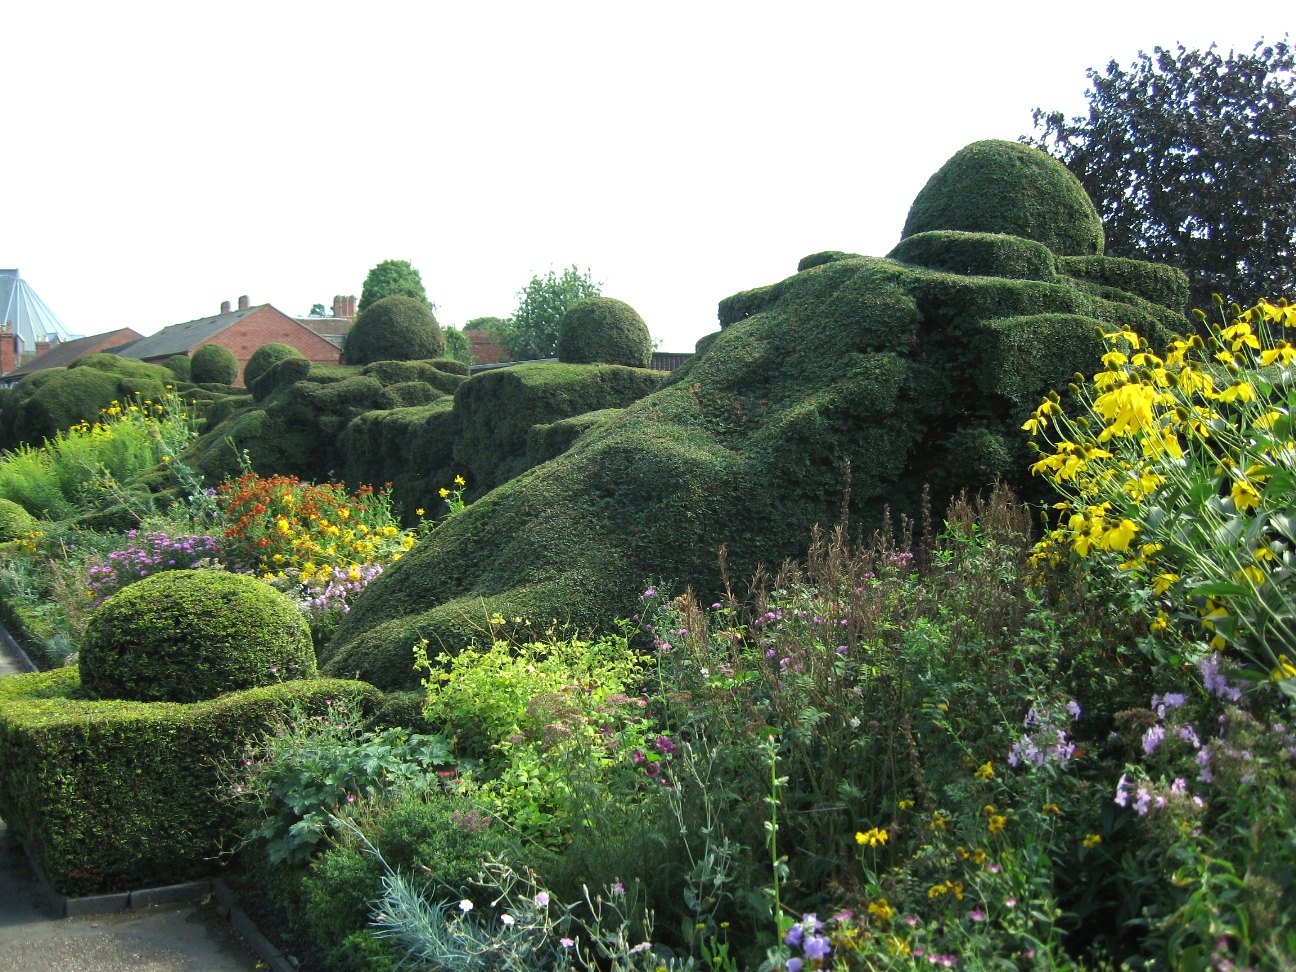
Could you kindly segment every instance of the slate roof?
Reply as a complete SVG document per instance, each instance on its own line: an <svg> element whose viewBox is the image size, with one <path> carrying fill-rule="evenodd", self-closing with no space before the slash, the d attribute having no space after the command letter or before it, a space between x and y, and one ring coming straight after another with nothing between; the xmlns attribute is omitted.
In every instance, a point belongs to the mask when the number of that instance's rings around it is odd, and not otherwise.
<svg viewBox="0 0 1296 972"><path fill-rule="evenodd" d="M63 367L81 355L96 351L113 352L125 345L139 340L141 336L131 328L122 328L115 331L94 335L62 342L50 348L47 352L6 374L0 378L7 381L23 377L34 372L55 367Z"/></svg>
<svg viewBox="0 0 1296 972"><path fill-rule="evenodd" d="M36 342L46 340L48 335L57 335L60 341L69 341L72 337L71 332L25 281L21 279L18 269L0 269L0 325L8 323L20 337L21 353L34 353Z"/></svg>
<svg viewBox="0 0 1296 972"><path fill-rule="evenodd" d="M115 352L122 357L148 359L179 354L187 354L190 350L246 317L269 305L257 305L249 308L169 326L152 335L143 338Z"/></svg>

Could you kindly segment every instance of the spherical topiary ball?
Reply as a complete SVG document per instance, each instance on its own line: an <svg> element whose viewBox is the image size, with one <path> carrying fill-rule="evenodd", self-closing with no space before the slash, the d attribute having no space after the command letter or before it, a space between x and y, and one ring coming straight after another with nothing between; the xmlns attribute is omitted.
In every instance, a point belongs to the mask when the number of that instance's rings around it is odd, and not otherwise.
<svg viewBox="0 0 1296 972"><path fill-rule="evenodd" d="M1102 254L1105 239L1099 215L1077 178L1061 162L1035 148L1009 141L987 140L970 144L951 157L928 181L911 206L901 239L925 232L939 230L1005 234L1038 241L1058 255L1078 256Z"/></svg>
<svg viewBox="0 0 1296 972"><path fill-rule="evenodd" d="M604 363L646 368L651 362L653 348L651 335L640 315L623 301L601 296L581 299L570 306L559 323L558 356L563 363Z"/></svg>
<svg viewBox="0 0 1296 972"><path fill-rule="evenodd" d="M316 664L309 627L294 604L283 593L252 577L213 570L177 570L154 574L127 587L110 597L92 616L86 627L79 658L82 686L99 698L144 701L194 702L253 687L314 676Z"/></svg>
<svg viewBox="0 0 1296 972"><path fill-rule="evenodd" d="M276 364L288 358L300 358L304 357L299 350L294 347L279 343L268 343L258 348L252 354L244 368L243 377L245 386L251 390L255 381Z"/></svg>
<svg viewBox="0 0 1296 972"><path fill-rule="evenodd" d="M382 360L419 360L442 357L446 346L445 335L425 302L410 297L392 296L375 302L359 315L347 335L344 348L344 364L363 365Z"/></svg>
<svg viewBox="0 0 1296 972"><path fill-rule="evenodd" d="M191 380L196 383L210 383L232 385L238 375L238 362L234 354L224 347L213 344L206 344L199 347L191 357Z"/></svg>
<svg viewBox="0 0 1296 972"><path fill-rule="evenodd" d="M35 519L22 506L7 499L0 499L0 542L9 542L20 538L24 536L35 527Z"/></svg>

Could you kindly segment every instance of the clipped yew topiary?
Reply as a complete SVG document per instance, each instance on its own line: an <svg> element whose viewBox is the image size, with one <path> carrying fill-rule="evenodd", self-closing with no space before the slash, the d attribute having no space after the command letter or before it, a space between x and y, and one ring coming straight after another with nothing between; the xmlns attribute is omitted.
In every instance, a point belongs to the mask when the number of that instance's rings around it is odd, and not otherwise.
<svg viewBox="0 0 1296 972"><path fill-rule="evenodd" d="M175 374L177 378L183 381L192 381L192 361L186 354L177 354L167 359L163 365Z"/></svg>
<svg viewBox="0 0 1296 972"><path fill-rule="evenodd" d="M213 570L187 570L159 573L135 583L107 599L87 624L80 655L83 687L98 698L141 701L194 702L245 689L314 676L316 667L309 627L291 601L280 592L250 577Z"/></svg>
<svg viewBox="0 0 1296 972"><path fill-rule="evenodd" d="M254 397L260 400L254 383L274 365L289 358L303 358L304 356L294 347L279 343L268 343L255 350L244 368L243 377L245 386L253 391Z"/></svg>
<svg viewBox="0 0 1296 972"><path fill-rule="evenodd" d="M347 365L362 365L385 360L414 360L439 358L444 354L446 346L444 334L426 303L409 297L393 296L376 301L359 315L347 336L343 357Z"/></svg>
<svg viewBox="0 0 1296 972"><path fill-rule="evenodd" d="M1101 255L1105 241L1099 216L1078 180L1062 163L1035 148L1009 141L987 140L970 144L953 156L928 181L911 206L901 239L927 232L941 230L1006 234L1037 241L1059 255L1076 256Z"/></svg>
<svg viewBox="0 0 1296 972"><path fill-rule="evenodd" d="M8 542L22 537L35 527L35 519L21 505L6 499L0 499L0 542Z"/></svg>
<svg viewBox="0 0 1296 972"><path fill-rule="evenodd" d="M238 376L238 363L234 354L224 347L214 344L206 344L199 347L191 357L191 378L193 382L232 385Z"/></svg>
<svg viewBox="0 0 1296 972"><path fill-rule="evenodd" d="M598 296L579 300L570 306L559 323L558 354L560 362L575 364L613 364L647 369L652 356L652 339L647 327L638 313L625 302L609 297Z"/></svg>

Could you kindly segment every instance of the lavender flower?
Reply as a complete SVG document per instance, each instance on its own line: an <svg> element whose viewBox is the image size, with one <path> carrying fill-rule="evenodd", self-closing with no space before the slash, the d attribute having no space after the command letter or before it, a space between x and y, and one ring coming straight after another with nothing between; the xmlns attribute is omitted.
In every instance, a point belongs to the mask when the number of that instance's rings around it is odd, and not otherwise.
<svg viewBox="0 0 1296 972"><path fill-rule="evenodd" d="M1147 730L1143 739L1143 747L1147 755L1152 755L1165 737L1165 728L1160 725L1154 725Z"/></svg>
<svg viewBox="0 0 1296 972"><path fill-rule="evenodd" d="M831 953L832 949L828 938L815 935L805 940L803 950L806 957L812 960L821 960L827 957Z"/></svg>

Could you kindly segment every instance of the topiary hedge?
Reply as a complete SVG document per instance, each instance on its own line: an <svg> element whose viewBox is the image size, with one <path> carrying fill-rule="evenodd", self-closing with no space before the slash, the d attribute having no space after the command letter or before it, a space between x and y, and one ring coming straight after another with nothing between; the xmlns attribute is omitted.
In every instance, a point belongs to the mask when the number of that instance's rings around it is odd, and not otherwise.
<svg viewBox="0 0 1296 972"><path fill-rule="evenodd" d="M167 359L163 365L175 374L177 378L183 381L192 381L192 364L191 360L187 355L181 354L177 354Z"/></svg>
<svg viewBox="0 0 1296 972"><path fill-rule="evenodd" d="M798 262L797 271L802 272L827 263L859 257L859 254L833 250L827 250L805 256Z"/></svg>
<svg viewBox="0 0 1296 972"><path fill-rule="evenodd" d="M445 351L445 336L426 303L409 297L393 296L375 302L360 314L348 333L343 354L344 363L351 365L365 365L376 361L434 359L443 356Z"/></svg>
<svg viewBox="0 0 1296 972"><path fill-rule="evenodd" d="M1035 240L1059 255L1082 256L1102 254L1104 242L1101 220L1077 178L1061 162L1032 147L1009 141L987 140L970 144L952 157L930 178L911 206L901 239L930 231L949 230L979 233L1005 234Z"/></svg>
<svg viewBox="0 0 1296 972"><path fill-rule="evenodd" d="M35 528L36 520L23 507L16 503L6 499L0 499L0 542L8 542L22 537Z"/></svg>
<svg viewBox="0 0 1296 972"><path fill-rule="evenodd" d="M295 347L279 343L268 343L256 349L248 360L243 373L244 385L253 392L255 398L258 394L255 385L256 381L271 368L280 362L290 358L306 359ZM257 400L268 397L268 393L260 396Z"/></svg>
<svg viewBox="0 0 1296 972"><path fill-rule="evenodd" d="M1165 307L1179 314L1183 313L1189 299L1189 285L1187 276L1177 268L1130 259L1098 256L1082 257L1061 257L1057 262L1059 272L1074 278L1087 281L1116 290L1134 294L1148 301Z"/></svg>
<svg viewBox="0 0 1296 972"><path fill-rule="evenodd" d="M191 356L191 377L194 382L225 385L232 385L238 377L238 362L234 354L224 347L214 344L203 344Z"/></svg>
<svg viewBox="0 0 1296 972"><path fill-rule="evenodd" d="M154 574L114 594L90 617L79 654L84 689L98 698L139 701L194 702L258 686L312 677L316 669L310 630L295 605L281 592L251 577L214 570L178 570Z"/></svg>
<svg viewBox="0 0 1296 972"><path fill-rule="evenodd" d="M195 704L90 701L81 686L77 667L0 679L0 817L29 843L54 889L74 896L169 884L210 873L218 856L236 844L244 831L243 810L223 796L228 783L220 767L240 758L251 741L270 729L292 705L312 714L327 713L329 703L344 700L367 712L378 704L381 694L370 685L350 681L308 680L254 689Z"/></svg>
<svg viewBox="0 0 1296 972"><path fill-rule="evenodd" d="M907 237L888 254L886 258L909 264L964 275L986 276L1037 280L1051 282L1056 279L1054 256L1044 244L1016 236L997 234L950 231L930 231Z"/></svg>
<svg viewBox="0 0 1296 972"><path fill-rule="evenodd" d="M558 358L562 363L579 364L604 363L647 369L652 357L652 338L640 315L627 303L613 298L598 296L575 301L560 320L557 347Z"/></svg>

